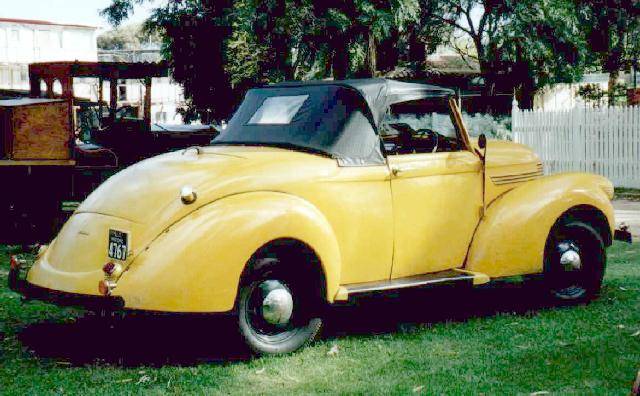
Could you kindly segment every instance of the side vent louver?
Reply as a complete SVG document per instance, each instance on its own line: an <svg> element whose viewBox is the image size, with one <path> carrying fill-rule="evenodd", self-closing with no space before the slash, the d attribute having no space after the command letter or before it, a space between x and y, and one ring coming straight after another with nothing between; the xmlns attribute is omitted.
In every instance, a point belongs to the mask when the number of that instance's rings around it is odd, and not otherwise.
<svg viewBox="0 0 640 396"><path fill-rule="evenodd" d="M491 176L492 182L497 185L501 185L519 183L536 179L542 176L544 172L542 163L537 163L535 171L502 175Z"/></svg>

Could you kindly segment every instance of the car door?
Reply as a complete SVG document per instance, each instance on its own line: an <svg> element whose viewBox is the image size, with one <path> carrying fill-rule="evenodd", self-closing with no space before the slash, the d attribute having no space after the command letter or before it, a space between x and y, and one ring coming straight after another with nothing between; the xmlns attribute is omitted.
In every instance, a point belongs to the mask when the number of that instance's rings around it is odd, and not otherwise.
<svg viewBox="0 0 640 396"><path fill-rule="evenodd" d="M468 142L461 122L445 112L457 111L449 104L442 107L412 103L409 107L396 106L393 117L413 125L412 131L417 134L425 130L434 132L441 141L434 147L417 139L400 138L396 143L403 145L387 155L388 162L391 172L391 188L393 209L394 241L393 261L391 275L392 279L462 267L470 243L481 215L483 194L481 161L477 155L468 149ZM428 128L419 129L427 124ZM425 139L434 142L432 138Z"/></svg>

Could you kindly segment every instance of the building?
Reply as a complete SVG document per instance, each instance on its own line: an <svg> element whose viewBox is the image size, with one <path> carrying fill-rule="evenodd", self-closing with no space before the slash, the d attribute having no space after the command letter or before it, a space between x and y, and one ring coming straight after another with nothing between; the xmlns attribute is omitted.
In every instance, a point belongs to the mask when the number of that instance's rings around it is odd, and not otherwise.
<svg viewBox="0 0 640 396"><path fill-rule="evenodd" d="M28 64L38 62L78 60L79 61L97 61L97 28L92 26L56 23L47 21L0 18L0 89L19 90L29 90L28 69Z"/></svg>
<svg viewBox="0 0 640 396"><path fill-rule="evenodd" d="M109 51L97 51L97 28L92 26L58 23L46 21L0 18L0 96L15 96L20 93L27 94L29 89L28 64L40 62L70 61L155 62L161 60L159 48L154 48L139 50ZM184 102L183 89L170 78L153 78L152 91L152 123L182 124L182 118L177 110ZM138 81L122 80L118 87L118 105L141 108L144 95L144 84ZM74 78L74 91L76 96L94 101L98 98L98 80L94 78ZM61 93L62 88L59 82L55 82L52 89L56 93ZM108 83L106 83L104 100L109 101L109 92Z"/></svg>

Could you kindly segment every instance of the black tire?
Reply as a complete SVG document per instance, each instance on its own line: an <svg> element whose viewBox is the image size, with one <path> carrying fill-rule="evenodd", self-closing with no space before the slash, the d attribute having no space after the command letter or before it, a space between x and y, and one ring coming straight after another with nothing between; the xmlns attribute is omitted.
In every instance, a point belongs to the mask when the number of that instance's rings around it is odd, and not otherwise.
<svg viewBox="0 0 640 396"><path fill-rule="evenodd" d="M258 355L268 355L285 354L298 350L313 341L318 335L322 326L320 298L314 290L313 283L318 281L311 279L295 267L284 262L278 258L261 258L256 260L249 273L240 288L237 308L239 329L246 344ZM293 302L289 320L285 323L271 323L265 318L264 309L268 295L275 290L284 291L290 295ZM298 268L303 267L302 263L298 263Z"/></svg>
<svg viewBox="0 0 640 396"><path fill-rule="evenodd" d="M565 304L585 302L597 297L601 288L606 265L606 254L604 241L596 229L583 220L574 218L568 215L558 221L552 230L548 238L545 250L544 275L545 290L555 302Z"/></svg>

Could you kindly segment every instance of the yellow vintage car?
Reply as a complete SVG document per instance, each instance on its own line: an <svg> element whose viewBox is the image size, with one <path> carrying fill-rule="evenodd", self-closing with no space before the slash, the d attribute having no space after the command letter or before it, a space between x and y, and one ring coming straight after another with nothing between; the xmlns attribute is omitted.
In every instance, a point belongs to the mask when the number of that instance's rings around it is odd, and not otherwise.
<svg viewBox="0 0 640 396"><path fill-rule="evenodd" d="M19 260L12 260L10 286L30 298L83 305L92 309L118 309L189 313L233 313L246 343L259 355L292 352L314 339L321 328L324 307L380 292L455 283L479 285L506 277L540 274L548 294L559 300L585 301L599 293L605 267L607 246L624 232L615 232L611 182L600 176L577 173L544 176L540 160L528 147L510 142L470 139L452 90L435 86L382 79L284 83L250 90L225 130L208 145L165 154L135 164L108 179L83 202L49 246L41 248L37 260L25 276Z"/></svg>

